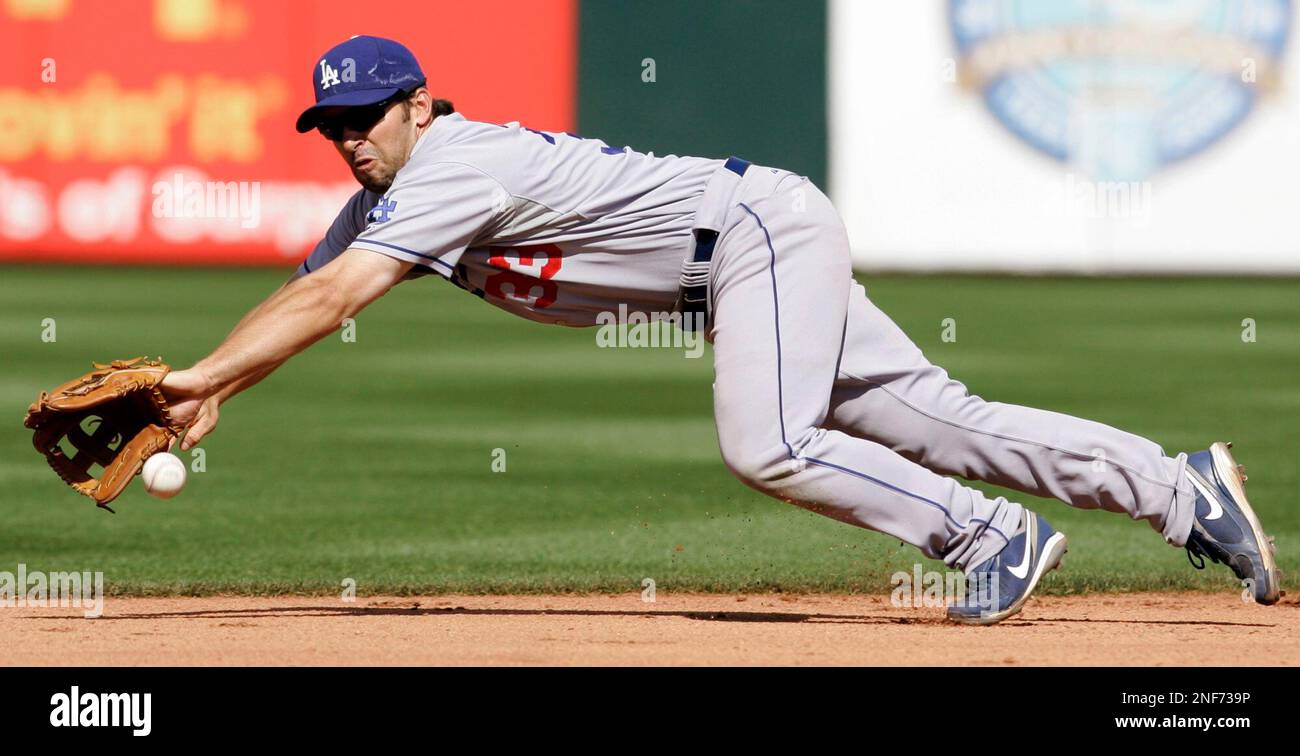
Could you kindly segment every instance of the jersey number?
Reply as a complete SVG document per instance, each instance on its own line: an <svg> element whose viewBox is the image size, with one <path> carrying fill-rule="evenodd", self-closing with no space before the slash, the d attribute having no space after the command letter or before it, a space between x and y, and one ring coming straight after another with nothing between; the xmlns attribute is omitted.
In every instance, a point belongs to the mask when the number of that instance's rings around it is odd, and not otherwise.
<svg viewBox="0 0 1300 756"><path fill-rule="evenodd" d="M487 277L484 290L490 296L522 304L537 309L544 309L554 304L558 293L557 285L552 279L561 268L563 261L561 250L553 244L518 247L490 247L489 265L502 270Z"/></svg>

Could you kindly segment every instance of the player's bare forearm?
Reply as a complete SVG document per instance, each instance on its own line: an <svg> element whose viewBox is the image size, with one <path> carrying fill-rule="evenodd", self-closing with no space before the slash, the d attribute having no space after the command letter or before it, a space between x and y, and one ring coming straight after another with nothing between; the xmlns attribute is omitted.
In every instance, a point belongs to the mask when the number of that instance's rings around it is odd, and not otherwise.
<svg viewBox="0 0 1300 756"><path fill-rule="evenodd" d="M269 367L249 376L244 377L231 383L216 393L213 397L219 402L224 402L233 396L255 385L271 373L278 365ZM227 336L227 340L246 325L266 304L272 298L269 296L253 308L240 319ZM278 293L294 282L296 278L291 277L274 293Z"/></svg>
<svg viewBox="0 0 1300 756"><path fill-rule="evenodd" d="M326 276L309 276L298 280L273 295L238 328L212 353L194 366L190 371L207 380L209 393L217 394L260 373L269 372L277 366L340 326L343 319L355 315L367 302L357 302Z"/></svg>
<svg viewBox="0 0 1300 756"><path fill-rule="evenodd" d="M214 397L218 402L259 381L288 359L339 327L344 319L354 316L398 282L413 265L362 249L350 249L317 272L288 283L248 314L216 350L187 370L174 372L164 381L163 389L173 401L173 406L187 422L198 415L200 406Z"/></svg>
<svg viewBox="0 0 1300 756"><path fill-rule="evenodd" d="M255 385L273 372L279 365L279 364L265 368L251 375L245 376L229 384L216 393L215 396L220 402L224 402L235 395Z"/></svg>

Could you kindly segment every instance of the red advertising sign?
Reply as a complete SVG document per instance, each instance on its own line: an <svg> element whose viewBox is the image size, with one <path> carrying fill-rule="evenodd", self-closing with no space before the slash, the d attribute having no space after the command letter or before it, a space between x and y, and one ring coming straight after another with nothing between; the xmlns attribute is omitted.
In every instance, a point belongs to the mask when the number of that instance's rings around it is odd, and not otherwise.
<svg viewBox="0 0 1300 756"><path fill-rule="evenodd" d="M434 96L450 100L470 119L499 122L518 121L543 130L572 130L575 117L577 0L476 0L472 2L391 2L364 4L339 0L0 0L0 260L284 264L301 259L326 229L346 199L359 188L330 144L315 133L300 135L293 128L298 113L313 102L312 75L321 52L355 34L392 37L410 48L420 61Z"/></svg>

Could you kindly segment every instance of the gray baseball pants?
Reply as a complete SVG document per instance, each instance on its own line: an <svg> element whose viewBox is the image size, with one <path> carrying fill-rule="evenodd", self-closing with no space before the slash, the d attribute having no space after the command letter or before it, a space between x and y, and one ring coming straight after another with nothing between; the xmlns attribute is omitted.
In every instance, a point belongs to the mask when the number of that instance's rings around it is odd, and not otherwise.
<svg viewBox="0 0 1300 756"><path fill-rule="evenodd" d="M1184 478L1185 453L1171 459L1154 442L1098 423L1062 414L980 399L929 361L851 278L849 244L844 226L828 198L805 177L754 164L742 179L711 181L702 206L713 206L720 232L710 278L711 319L706 338L714 345L716 421L723 461L746 484L772 496L847 523L889 534L954 568L969 571L998 553L1022 521L1023 506L1002 497L989 497L946 476L978 480L1087 509L1100 508L1148 521L1171 545L1184 545L1194 517L1194 492Z"/></svg>

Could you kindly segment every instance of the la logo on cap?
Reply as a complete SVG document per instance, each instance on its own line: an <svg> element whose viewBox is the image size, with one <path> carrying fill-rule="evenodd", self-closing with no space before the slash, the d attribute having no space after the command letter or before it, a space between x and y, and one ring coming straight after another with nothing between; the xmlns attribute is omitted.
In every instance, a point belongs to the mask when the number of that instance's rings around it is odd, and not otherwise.
<svg viewBox="0 0 1300 756"><path fill-rule="evenodd" d="M342 60L342 79L339 71L331 66L325 58L320 61L321 75L321 81L320 86L322 90L327 90L333 85L338 85L340 81L355 82L355 61L349 57Z"/></svg>

